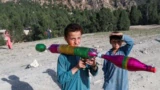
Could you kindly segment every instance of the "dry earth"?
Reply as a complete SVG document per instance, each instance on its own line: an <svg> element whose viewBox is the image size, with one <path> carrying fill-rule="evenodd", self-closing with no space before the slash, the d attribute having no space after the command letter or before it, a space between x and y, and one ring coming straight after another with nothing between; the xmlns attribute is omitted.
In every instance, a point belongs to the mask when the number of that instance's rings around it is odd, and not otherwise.
<svg viewBox="0 0 160 90"><path fill-rule="evenodd" d="M38 43L44 43L48 46L54 43L58 44L62 44L66 43L63 39L62 37L58 38L50 39L39 41L22 43L18 43L13 45L13 50L8 50L5 46L1 46L0 49L0 90L15 90L15 87L19 87L19 90L60 90L57 81L56 72L57 62L57 58L59 54L53 54L48 51L46 51L42 53L37 52L35 49L35 45ZM130 90L160 90L160 85L159 87L160 80L160 76L159 78L160 72L159 73L160 63L160 30L158 27L157 29L137 30L123 31L125 32L122 33L127 34L134 38L135 44L129 56L134 57L147 64L155 66L157 68L157 72L155 73L146 72L142 71L133 72L129 72L129 80ZM102 33L88 34L83 35L82 44L82 46L94 48L96 48L99 52L104 53L110 49L111 47L108 40L108 35L107 31ZM97 60L99 63L99 72L97 76L95 77L90 76L91 82L91 90L102 90L103 78L103 73L101 68L102 68L103 59L97 58ZM34 61L35 60L37 60L39 64L39 67L33 68L25 69L27 65ZM23 87L28 87L27 89Z"/></svg>

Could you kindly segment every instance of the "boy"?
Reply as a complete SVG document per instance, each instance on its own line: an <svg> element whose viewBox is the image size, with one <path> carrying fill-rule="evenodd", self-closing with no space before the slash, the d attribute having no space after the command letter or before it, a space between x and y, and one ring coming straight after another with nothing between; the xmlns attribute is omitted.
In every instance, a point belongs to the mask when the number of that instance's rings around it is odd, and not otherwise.
<svg viewBox="0 0 160 90"><path fill-rule="evenodd" d="M127 90L129 89L128 80L128 74L127 70L122 69L116 66L112 63L106 60L104 60L103 67L102 69L104 73L104 82L103 86L104 90ZM130 39L130 37L119 32L112 32L110 35L110 44L112 45L112 49L111 49L105 54L110 55L121 55L128 56L128 55L130 52L132 48L134 43L132 39L131 37ZM123 40L126 44L123 46L122 47Z"/></svg>
<svg viewBox="0 0 160 90"><path fill-rule="evenodd" d="M85 62L81 60L79 56L69 55L62 54L58 57L57 72L58 80L62 87L60 88L63 90L89 90L90 88L89 75L89 71L94 77L97 74L98 70L98 68L96 64L95 58L90 59L92 60L86 59L86 61ZM64 33L64 37L69 46L79 46L81 41L82 31L82 29L80 25L76 24L70 24L65 28Z"/></svg>

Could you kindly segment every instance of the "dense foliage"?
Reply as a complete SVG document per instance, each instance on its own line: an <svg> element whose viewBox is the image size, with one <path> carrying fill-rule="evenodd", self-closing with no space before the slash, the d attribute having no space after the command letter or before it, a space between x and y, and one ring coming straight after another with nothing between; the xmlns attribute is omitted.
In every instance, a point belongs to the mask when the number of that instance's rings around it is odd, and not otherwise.
<svg viewBox="0 0 160 90"><path fill-rule="evenodd" d="M103 8L97 11L89 10L83 10L83 11L76 9L71 10L62 5L54 4L46 4L40 5L39 3L31 1L32 0L19 0L18 2L14 3L15 2L0 3L0 29L7 29L11 32L12 39L15 42L26 41L30 41L39 40L47 38L46 32L47 28L51 30L52 37L64 36L63 35L63 31L66 25L72 22L77 23L79 23L84 29L84 33L102 32L105 31L125 30L129 30L130 23L131 25L146 24L160 24L160 5L156 2L149 2L146 4L138 6L138 7L134 6L129 10L119 9L112 11L111 10L107 8ZM28 29L30 30L29 35L26 36L23 31L24 29Z"/></svg>

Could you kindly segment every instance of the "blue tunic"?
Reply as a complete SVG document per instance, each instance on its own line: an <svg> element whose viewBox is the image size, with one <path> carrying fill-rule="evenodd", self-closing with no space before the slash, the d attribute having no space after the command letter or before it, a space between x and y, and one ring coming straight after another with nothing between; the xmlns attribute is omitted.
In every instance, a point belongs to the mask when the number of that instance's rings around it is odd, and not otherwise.
<svg viewBox="0 0 160 90"><path fill-rule="evenodd" d="M74 74L73 75L71 69L77 65L80 59L80 57L71 55L67 55L61 54L58 59L57 70L58 82L62 85L61 89L64 90L90 90L89 72L90 70L90 72L94 77L97 74L98 70L98 68L96 71L94 70L88 65L87 66L85 69L80 69Z"/></svg>
<svg viewBox="0 0 160 90"><path fill-rule="evenodd" d="M129 89L128 78L128 71L124 69L122 69L116 66L112 63L110 61L104 60L103 67L102 69L104 73L104 82L103 86L104 90L127 90ZM119 50L115 53L117 54L113 54L113 53L112 49L107 52L106 54L109 55L121 55L128 56L128 55L130 52L134 44L133 39L126 35L123 35L122 40L127 44L119 48Z"/></svg>

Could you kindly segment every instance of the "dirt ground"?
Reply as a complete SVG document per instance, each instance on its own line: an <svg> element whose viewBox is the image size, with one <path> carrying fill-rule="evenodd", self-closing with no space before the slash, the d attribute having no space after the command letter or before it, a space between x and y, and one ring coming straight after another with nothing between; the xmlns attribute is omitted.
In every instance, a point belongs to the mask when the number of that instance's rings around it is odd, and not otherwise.
<svg viewBox="0 0 160 90"><path fill-rule="evenodd" d="M56 70L57 72L57 58L59 54L54 54L47 51L40 53L35 50L35 45L39 43L43 43L49 46L52 44L66 44L62 36L58 38L50 39L38 41L33 42L19 43L13 45L13 50L8 50L6 46L1 46L0 49L0 90L15 90L14 87L18 87L18 90L60 90L59 85L57 81ZM124 34L127 34L131 36L134 40L135 44L129 56L136 58L145 64L154 66L157 68L157 72L153 73L142 71L133 72L129 71L129 90L160 90L160 76L159 78L160 72L159 73L160 63L160 30L159 26L152 27L148 26L142 27L144 26L138 26L134 27L130 27L133 29L134 28L140 27L147 30L137 30L123 31ZM99 52L104 53L110 49L111 47L108 37L109 36L109 32L102 32L104 33L85 34L82 38L82 46L93 48L96 48ZM99 58L96 58L100 65L99 66L99 71L98 75L94 77L90 75L91 85L91 90L102 90L103 79L103 75L102 68L103 59ZM34 61L36 59L39 64L39 66L35 68L30 68L26 69L27 65ZM26 87L28 88L23 88Z"/></svg>

